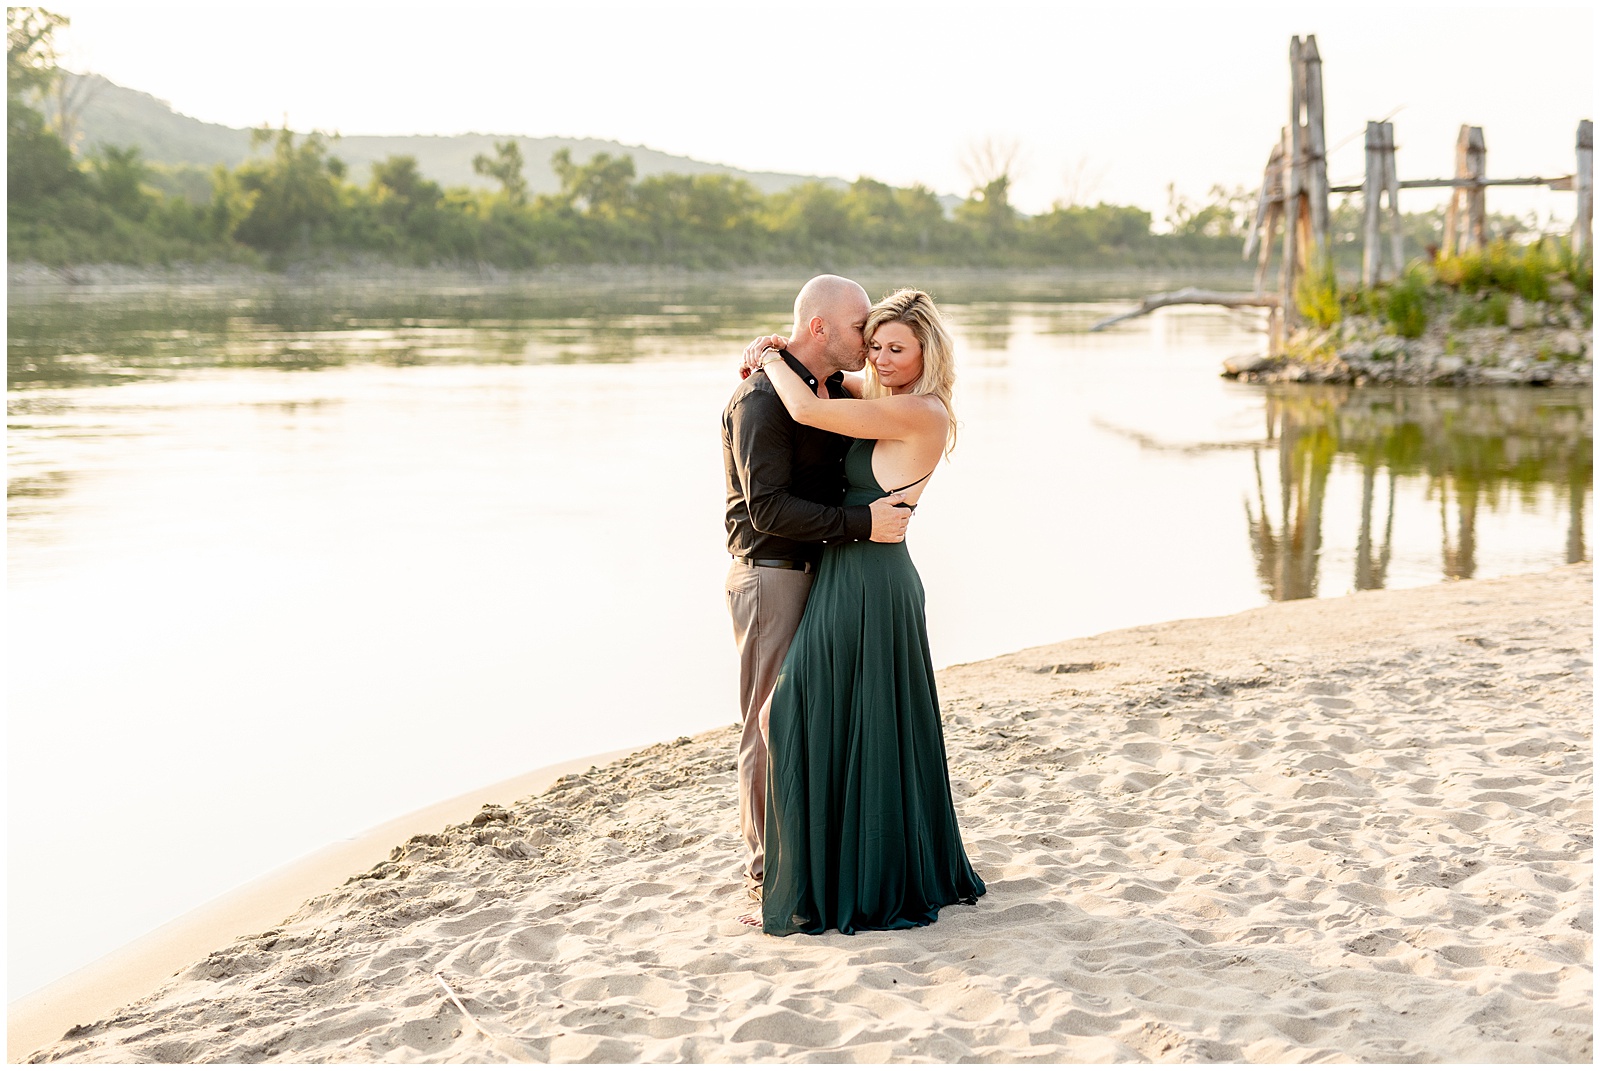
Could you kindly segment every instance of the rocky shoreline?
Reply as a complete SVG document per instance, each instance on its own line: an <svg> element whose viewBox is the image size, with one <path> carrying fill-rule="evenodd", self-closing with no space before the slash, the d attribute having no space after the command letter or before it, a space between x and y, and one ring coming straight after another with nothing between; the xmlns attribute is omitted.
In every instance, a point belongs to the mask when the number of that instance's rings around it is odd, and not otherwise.
<svg viewBox="0 0 1600 1071"><path fill-rule="evenodd" d="M1330 383L1356 385L1461 386L1590 386L1593 381L1593 325L1568 294L1567 299L1535 302L1512 296L1504 305L1504 322L1462 326L1458 317L1435 317L1419 337L1405 338L1391 332L1387 321L1369 316L1347 316L1329 328L1307 327L1292 334L1282 355L1233 357L1224 363L1223 376L1248 383Z"/></svg>

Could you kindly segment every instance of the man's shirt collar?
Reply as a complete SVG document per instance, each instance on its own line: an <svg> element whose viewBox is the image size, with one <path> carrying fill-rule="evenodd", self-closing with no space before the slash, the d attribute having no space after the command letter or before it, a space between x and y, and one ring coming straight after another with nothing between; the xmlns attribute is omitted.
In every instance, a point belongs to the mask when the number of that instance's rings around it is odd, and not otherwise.
<svg viewBox="0 0 1600 1071"><path fill-rule="evenodd" d="M817 390L818 381L814 374L792 354L786 348L779 351L791 369L796 372L813 392ZM844 373L839 370L828 377L826 382L832 394L832 388L837 388L842 385Z"/></svg>

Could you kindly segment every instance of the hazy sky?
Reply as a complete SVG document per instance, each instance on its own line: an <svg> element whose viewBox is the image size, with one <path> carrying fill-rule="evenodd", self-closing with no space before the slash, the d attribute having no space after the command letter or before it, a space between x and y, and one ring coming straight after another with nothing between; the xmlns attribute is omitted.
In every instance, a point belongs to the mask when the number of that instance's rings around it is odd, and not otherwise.
<svg viewBox="0 0 1600 1071"><path fill-rule="evenodd" d="M965 194L962 154L985 139L1020 145L1016 204L1033 212L1066 195L1140 205L1163 217L1168 183L1199 196L1215 183L1253 187L1287 113L1289 38L1315 33L1324 62L1331 172L1335 183L1361 178L1363 122L1394 115L1401 178L1446 176L1460 123L1483 125L1493 177L1570 173L1577 120L1593 117L1594 19L1588 3L1532 7L1419 2L1312 4L1084 4L989 0L880 3L629 2L364 4L64 2L46 5L72 19L65 64L159 96L184 114L234 126L280 123L352 134L489 133L607 138L745 168L880 179ZM1571 194L1492 194L1490 208L1570 215Z"/></svg>

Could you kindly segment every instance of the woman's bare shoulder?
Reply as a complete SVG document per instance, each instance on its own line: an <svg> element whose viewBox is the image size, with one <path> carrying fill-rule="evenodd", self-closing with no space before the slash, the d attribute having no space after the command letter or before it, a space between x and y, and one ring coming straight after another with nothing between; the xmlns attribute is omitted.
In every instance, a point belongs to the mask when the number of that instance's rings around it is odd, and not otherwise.
<svg viewBox="0 0 1600 1071"><path fill-rule="evenodd" d="M900 395L896 398L905 400L910 409L926 415L929 420L937 422L942 425L949 422L949 412L941 400L933 395Z"/></svg>

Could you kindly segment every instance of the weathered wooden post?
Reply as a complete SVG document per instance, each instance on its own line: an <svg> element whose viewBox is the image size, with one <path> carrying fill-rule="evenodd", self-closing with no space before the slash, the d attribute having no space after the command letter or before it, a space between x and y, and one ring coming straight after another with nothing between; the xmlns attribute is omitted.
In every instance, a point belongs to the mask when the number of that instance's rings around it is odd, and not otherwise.
<svg viewBox="0 0 1600 1071"><path fill-rule="evenodd" d="M1298 322L1298 312L1295 299L1302 253L1300 234L1305 185L1303 108L1305 84L1301 37L1295 35L1291 40L1290 56L1291 70L1291 98L1290 121L1285 131L1286 141L1284 149L1286 172L1284 195L1284 240L1280 270L1280 307L1282 340L1286 339ZM1282 352L1280 341L1274 352Z"/></svg>
<svg viewBox="0 0 1600 1071"><path fill-rule="evenodd" d="M1368 121L1366 132L1367 168L1363 188L1363 285L1369 287L1381 281L1383 276L1383 252L1381 238L1383 228L1383 199L1387 197L1387 212L1390 243L1390 262L1397 276L1403 267L1403 237L1398 206L1398 181L1392 123Z"/></svg>
<svg viewBox="0 0 1600 1071"><path fill-rule="evenodd" d="M1273 199L1270 205L1257 268L1256 293L1262 292L1271 252L1271 246L1276 236L1276 228L1284 223L1288 197L1288 162L1286 156L1287 130L1280 131L1280 140L1269 160L1270 180ZM1283 305L1281 301L1270 309L1268 316L1268 353L1283 352L1286 335ZM1280 264L1280 275L1286 270Z"/></svg>
<svg viewBox="0 0 1600 1071"><path fill-rule="evenodd" d="M1291 93L1290 121L1285 131L1284 164L1286 175L1283 203L1284 241L1280 277L1281 336L1285 339L1297 324L1299 316L1295 299L1299 278L1324 253L1328 244L1329 219L1321 69L1321 62L1314 36L1290 39Z"/></svg>
<svg viewBox="0 0 1600 1071"><path fill-rule="evenodd" d="M1482 128L1463 124L1458 135L1454 184L1447 208L1441 255L1454 255L1470 247L1482 248L1486 243L1484 180L1486 176L1486 153Z"/></svg>
<svg viewBox="0 0 1600 1071"><path fill-rule="evenodd" d="M1460 224L1461 190L1460 186L1452 185L1450 194L1446 204L1445 217L1438 255L1442 257L1453 256L1457 251L1456 245ZM1463 124L1458 135L1455 161L1454 178L1457 183L1463 178L1466 166L1465 142L1467 127Z"/></svg>
<svg viewBox="0 0 1600 1071"><path fill-rule="evenodd" d="M1404 269L1404 239L1401 215L1398 206L1398 196L1400 185L1398 178L1393 123L1383 122L1381 126L1384 160L1384 172L1383 183L1387 193L1390 237L1392 253L1392 261L1397 278Z"/></svg>
<svg viewBox="0 0 1600 1071"><path fill-rule="evenodd" d="M1307 182L1305 191L1309 201L1309 220L1312 242L1307 250L1308 260L1320 258L1327 251L1329 232L1329 187L1326 160L1322 65L1315 35L1307 35L1301 53L1304 83L1306 174Z"/></svg>
<svg viewBox="0 0 1600 1071"><path fill-rule="evenodd" d="M1577 203L1571 243L1574 253L1580 254L1592 248L1593 186L1593 175L1592 120L1581 120L1578 127L1576 147L1577 155L1575 175L1575 187Z"/></svg>
<svg viewBox="0 0 1600 1071"><path fill-rule="evenodd" d="M1368 121L1365 132L1365 175L1363 187L1363 241L1362 286L1370 288L1378 282L1381 274L1380 218L1380 196L1384 188L1384 172L1381 133L1382 124L1376 121Z"/></svg>
<svg viewBox="0 0 1600 1071"><path fill-rule="evenodd" d="M1254 293L1263 294L1265 278L1271 254L1271 246L1276 236L1276 230L1283 210L1283 145L1281 140L1272 147L1264 172L1255 215L1242 255L1246 261L1256 254L1258 259L1254 288Z"/></svg>
<svg viewBox="0 0 1600 1071"><path fill-rule="evenodd" d="M1486 189L1484 182L1487 176L1485 144L1482 127L1469 127L1467 137L1467 163L1469 176L1475 183L1468 190L1468 221L1467 232L1473 248L1482 249L1486 244Z"/></svg>

